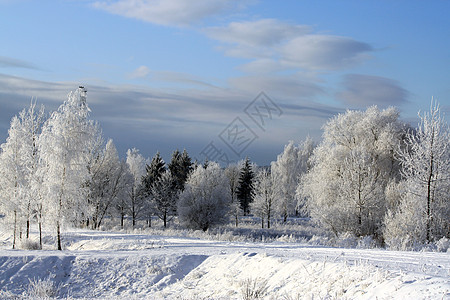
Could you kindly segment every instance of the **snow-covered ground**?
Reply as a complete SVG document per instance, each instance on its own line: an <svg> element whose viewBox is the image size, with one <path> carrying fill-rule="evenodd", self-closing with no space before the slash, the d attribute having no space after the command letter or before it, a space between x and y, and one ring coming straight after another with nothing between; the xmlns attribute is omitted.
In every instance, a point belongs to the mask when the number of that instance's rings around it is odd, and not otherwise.
<svg viewBox="0 0 450 300"><path fill-rule="evenodd" d="M65 251L43 250L10 250L10 244L3 235L0 242L0 298L20 299L18 295L38 295L42 293L60 298L115 299L251 299L255 298L274 299L450 299L450 253L424 252L400 252L375 249L370 250L317 247L304 244L276 242L266 243L253 243L214 241L201 239L126 233L82 230L72 230L63 235L67 245ZM47 285L47 291L41 291Z"/></svg>

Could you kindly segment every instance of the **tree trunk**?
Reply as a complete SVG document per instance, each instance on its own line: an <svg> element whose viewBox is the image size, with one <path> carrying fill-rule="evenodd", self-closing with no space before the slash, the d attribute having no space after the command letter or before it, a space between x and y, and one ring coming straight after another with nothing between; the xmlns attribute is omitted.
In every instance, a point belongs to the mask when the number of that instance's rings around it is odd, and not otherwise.
<svg viewBox="0 0 450 300"><path fill-rule="evenodd" d="M17 224L17 212L18 211L14 210L14 218L13 235L13 240L12 249L15 249L16 241L16 232L17 228L16 230Z"/></svg>
<svg viewBox="0 0 450 300"><path fill-rule="evenodd" d="M167 226L167 214L168 213L164 212L163 219L164 224L164 228L168 227Z"/></svg>
<svg viewBox="0 0 450 300"><path fill-rule="evenodd" d="M29 239L30 225L30 221L31 220L27 219L26 226L26 238Z"/></svg>
<svg viewBox="0 0 450 300"><path fill-rule="evenodd" d="M431 184L433 173L433 155L431 158L430 167L430 171L427 182L427 213L426 218L427 216L426 227L426 241L430 243L431 235Z"/></svg>
<svg viewBox="0 0 450 300"><path fill-rule="evenodd" d="M261 227L263 230L264 226L264 219L262 215L261 217Z"/></svg>
<svg viewBox="0 0 450 300"><path fill-rule="evenodd" d="M38 224L39 230L39 239L40 249L42 249L42 224L40 220Z"/></svg>
<svg viewBox="0 0 450 300"><path fill-rule="evenodd" d="M42 203L39 207L39 219L38 223L39 231L39 237L40 249L42 249Z"/></svg>
<svg viewBox="0 0 450 300"><path fill-rule="evenodd" d="M427 181L427 207L426 234L426 241L430 243L431 235L431 187L433 174L434 158L433 152L434 148L434 136L435 132L433 127L433 129L431 135L430 147L431 151L429 170L429 175Z"/></svg>
<svg viewBox="0 0 450 300"><path fill-rule="evenodd" d="M60 224L58 219L56 227L57 231L57 250L62 250L61 240L60 225Z"/></svg>

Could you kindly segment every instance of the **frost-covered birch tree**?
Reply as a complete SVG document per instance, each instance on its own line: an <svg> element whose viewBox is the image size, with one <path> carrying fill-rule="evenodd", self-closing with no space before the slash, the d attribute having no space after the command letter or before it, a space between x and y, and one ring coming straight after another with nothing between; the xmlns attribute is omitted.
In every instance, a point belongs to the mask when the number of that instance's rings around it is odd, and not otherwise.
<svg viewBox="0 0 450 300"><path fill-rule="evenodd" d="M275 202L278 195L278 189L273 175L270 171L265 169L262 169L257 172L255 183L255 194L254 201L251 205L253 212L261 218L261 227L264 228L264 222L265 220L268 228L270 228L271 224L271 219L273 215L274 207Z"/></svg>
<svg viewBox="0 0 450 300"><path fill-rule="evenodd" d="M277 156L277 160L271 163L271 172L273 175L277 184L278 192L277 202L275 203L278 214L283 217L284 222L286 222L288 216L295 213L296 205L296 200L295 195L299 177L301 164L299 157L299 148L295 145L293 141L290 141L285 147L283 153Z"/></svg>
<svg viewBox="0 0 450 300"><path fill-rule="evenodd" d="M7 218L8 224L12 227L13 237L12 248L15 249L18 236L21 229L21 224L24 219L26 214L25 209L25 197L26 193L25 168L21 155L22 139L22 132L20 120L17 116L12 118L10 127L8 133L7 142L1 145L0 165L1 207Z"/></svg>
<svg viewBox="0 0 450 300"><path fill-rule="evenodd" d="M92 213L90 217L91 227L95 229L99 228L105 216L112 213L112 210L120 199L126 197L126 193L131 183L131 175L127 167L121 162L115 146L112 140L110 139L100 153L99 152L90 166L90 180L88 184L90 192L89 197Z"/></svg>
<svg viewBox="0 0 450 300"><path fill-rule="evenodd" d="M312 169L302 178L301 194L307 198L307 208L310 215L324 227L331 230L336 234L343 232L351 232L356 235L373 235L381 238L381 230L386 209L385 188L392 179L399 178L399 166L394 157L394 152L401 144L405 131L405 127L398 119L398 111L393 108L379 110L375 105L364 111L348 111L333 118L324 126L323 140L314 151L312 158Z"/></svg>
<svg viewBox="0 0 450 300"><path fill-rule="evenodd" d="M12 119L6 143L1 146L2 152L0 155L0 188L3 201L0 202L9 207L4 207L7 211L8 216L12 215L13 231L13 248L15 245L17 232L19 228L25 230L25 238L29 239L31 219L38 210L39 198L33 190L33 185L37 170L39 157L37 142L44 119L44 110L43 106L38 110L36 110L36 103L32 100L29 108L21 111L18 117L17 116ZM22 231L18 231L20 236Z"/></svg>
<svg viewBox="0 0 450 300"><path fill-rule="evenodd" d="M178 208L179 219L181 223L188 228L206 230L212 226L218 224L222 224L227 220L229 205L231 201L231 197L228 186L228 180L223 171L217 163L213 162L209 162L207 168L198 167L191 173L186 182L185 188L180 197Z"/></svg>
<svg viewBox="0 0 450 300"><path fill-rule="evenodd" d="M132 225L134 229L138 218L145 208L145 197L143 191L143 178L145 174L145 170L146 162L145 158L141 155L137 149L134 148L127 151L127 155L126 162L133 179L133 183L128 191L128 210L131 216L132 220Z"/></svg>
<svg viewBox="0 0 450 300"><path fill-rule="evenodd" d="M417 130L409 132L406 137L406 148L397 152L402 167L401 172L405 182L400 186L403 191L397 211L392 211L387 215L385 234L387 244L397 248L405 248L412 247L414 243L422 243L435 241L443 237L450 238L450 132L449 127L442 116L438 102L432 100L430 111L423 114L419 113L420 123Z"/></svg>
<svg viewBox="0 0 450 300"><path fill-rule="evenodd" d="M40 155L42 162L40 170L43 176L44 202L47 221L51 223L56 233L57 249L62 251L61 232L63 226L70 223L76 225L80 223L83 217L89 214L87 199L89 190L85 183L89 180L88 163L88 146L93 136L95 124L88 119L89 110L86 100L86 90L81 87L74 92L69 93L67 100L54 112L44 125L38 142Z"/></svg>
<svg viewBox="0 0 450 300"><path fill-rule="evenodd" d="M238 192L240 173L242 167L243 161L239 164L231 164L226 167L224 172L228 180L228 185L231 198L230 213L233 217L235 222L235 226L237 227L239 223L239 217L242 213L242 211L238 197Z"/></svg>

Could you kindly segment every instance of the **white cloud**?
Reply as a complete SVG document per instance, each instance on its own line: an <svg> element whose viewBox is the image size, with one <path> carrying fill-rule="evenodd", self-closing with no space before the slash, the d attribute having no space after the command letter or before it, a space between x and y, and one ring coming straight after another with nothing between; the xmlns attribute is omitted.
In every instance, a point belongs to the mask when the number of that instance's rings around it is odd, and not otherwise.
<svg viewBox="0 0 450 300"><path fill-rule="evenodd" d="M150 70L147 66L141 65L143 66L140 66L128 75L127 77L131 79L144 78L148 76L150 72Z"/></svg>
<svg viewBox="0 0 450 300"><path fill-rule="evenodd" d="M204 30L210 38L220 41L222 45L219 49L229 56L251 59L254 60L241 68L247 70L254 72L258 70L282 70L289 69L320 70L333 70L351 67L369 58L369 54L373 49L369 44L346 37L329 35L313 34L310 26L285 23L274 19L264 19L255 21L233 22L225 27L214 27Z"/></svg>
<svg viewBox="0 0 450 300"><path fill-rule="evenodd" d="M401 87L397 81L388 78L357 74L349 74L344 77L343 83L345 90L340 92L335 96L343 102L356 108L365 107L372 105L378 105L383 107L400 105L407 102L408 91Z"/></svg>
<svg viewBox="0 0 450 300"><path fill-rule="evenodd" d="M227 43L245 45L253 47L258 46L274 46L286 40L297 36L306 34L311 30L309 26L290 24L279 21L275 19L262 19L256 21L234 22L230 23L227 27L212 27L205 30L206 34L211 38Z"/></svg>
<svg viewBox="0 0 450 300"><path fill-rule="evenodd" d="M156 24L170 26L186 26L199 21L209 16L215 15L230 9L242 6L242 2L234 0L197 0L193 1L185 0L120 0L116 1L98 1L93 4L96 8L115 14Z"/></svg>
<svg viewBox="0 0 450 300"><path fill-rule="evenodd" d="M369 57L368 52L372 51L372 47L365 43L346 37L323 35L305 35L293 39L281 47L280 52L282 59L288 63L307 69L328 70L340 69L352 66L363 61Z"/></svg>

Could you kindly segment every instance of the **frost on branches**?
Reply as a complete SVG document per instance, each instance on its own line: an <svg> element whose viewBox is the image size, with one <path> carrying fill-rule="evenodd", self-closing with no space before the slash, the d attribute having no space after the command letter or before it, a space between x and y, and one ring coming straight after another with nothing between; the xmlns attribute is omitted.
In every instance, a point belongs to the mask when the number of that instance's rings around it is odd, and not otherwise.
<svg viewBox="0 0 450 300"><path fill-rule="evenodd" d="M450 130L441 115L439 105L432 100L430 112L419 115L421 121L416 131L410 131L406 137L407 148L397 153L402 167L401 172L405 181L397 187L400 191L400 203L397 209L389 212L386 219L386 227L385 231L386 243L393 248L404 249L414 248L414 243L427 243L436 241L443 237L449 238L450 232Z"/></svg>
<svg viewBox="0 0 450 300"><path fill-rule="evenodd" d="M333 118L324 126L323 140L314 151L312 158L312 168L308 174L303 177L301 185L301 194L307 197L307 208L310 215L324 227L335 233L350 232L358 236L371 235L380 238L383 223L383 219L386 212L385 189L389 182L399 178L399 167L394 157L394 153L401 143L404 131L404 125L398 121L398 111L392 107L381 111L374 105L365 111L348 111Z"/></svg>
<svg viewBox="0 0 450 300"><path fill-rule="evenodd" d="M264 222L266 219L267 228L270 228L272 218L276 199L278 195L278 191L276 183L275 178L271 172L264 169L260 169L256 176L255 186L254 190L255 190L254 202L251 204L252 212L261 218L261 227L264 228Z"/></svg>
<svg viewBox="0 0 450 300"><path fill-rule="evenodd" d="M67 100L55 111L44 125L39 140L39 150L43 168L39 168L43 179L42 186L45 197L45 209L48 215L48 222L51 222L56 233L58 250L62 250L61 237L61 229L65 224L80 222L88 212L89 205L86 201L88 194L88 189L85 183L90 179L87 167L88 155L88 146L92 139L95 125L92 121L88 120L89 109L86 102L86 92L82 87L69 94Z"/></svg>
<svg viewBox="0 0 450 300"><path fill-rule="evenodd" d="M228 185L228 180L224 173L218 164L214 162L209 162L207 167L198 166L189 176L186 182L185 188L180 197L178 207L178 211L180 223L189 228L198 229L205 231L210 227L217 224L223 224L227 219L231 197Z"/></svg>
<svg viewBox="0 0 450 300"><path fill-rule="evenodd" d="M139 216L144 212L145 206L145 196L143 192L143 184L142 179L146 172L146 162L145 158L141 155L137 149L133 148L128 150L127 153L126 163L127 163L129 171L132 176L132 182L128 191L127 203L126 208L128 209L128 213L131 215L133 228L135 227ZM123 223L123 215L122 216L122 225Z"/></svg>

